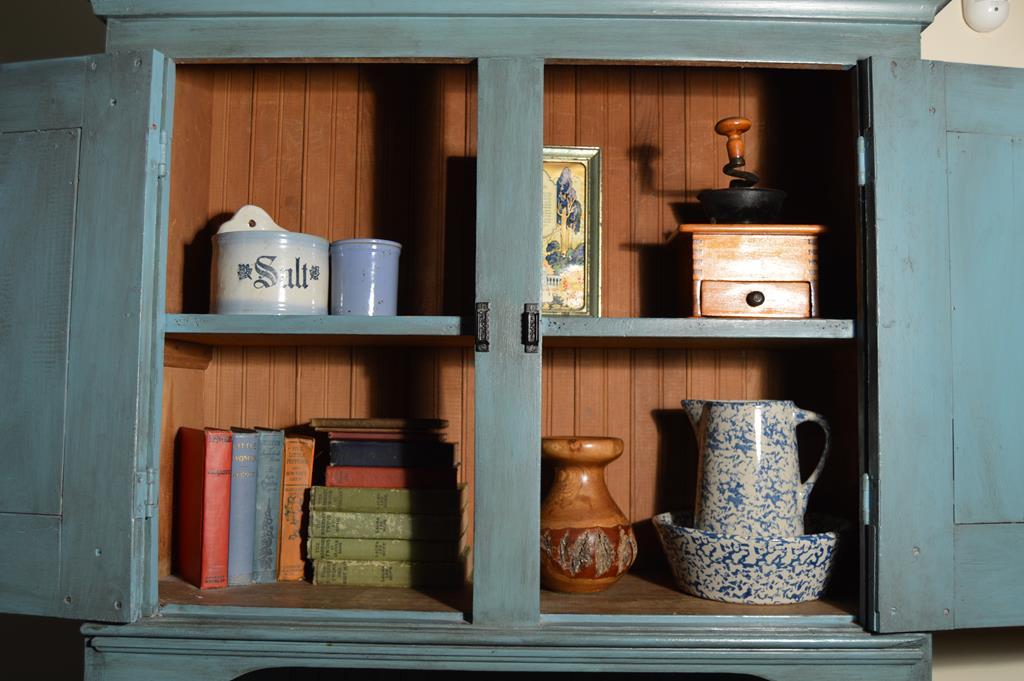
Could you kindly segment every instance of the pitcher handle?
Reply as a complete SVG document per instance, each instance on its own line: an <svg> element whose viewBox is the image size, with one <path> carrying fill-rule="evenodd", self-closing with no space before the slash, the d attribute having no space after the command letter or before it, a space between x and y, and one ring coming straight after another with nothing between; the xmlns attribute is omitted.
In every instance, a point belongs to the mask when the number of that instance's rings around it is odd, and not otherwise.
<svg viewBox="0 0 1024 681"><path fill-rule="evenodd" d="M801 487L802 513L806 511L810 494L826 462L830 447L831 435L830 427L824 417L814 412L797 408L795 414L797 421L797 425L804 422L812 422L817 424L823 431L825 435L824 447L817 466Z"/></svg>

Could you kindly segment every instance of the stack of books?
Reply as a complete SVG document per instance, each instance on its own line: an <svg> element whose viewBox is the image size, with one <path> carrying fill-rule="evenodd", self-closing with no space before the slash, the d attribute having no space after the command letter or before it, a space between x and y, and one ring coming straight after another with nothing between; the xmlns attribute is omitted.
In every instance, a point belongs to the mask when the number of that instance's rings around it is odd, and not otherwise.
<svg viewBox="0 0 1024 681"><path fill-rule="evenodd" d="M174 572L200 589L304 579L301 532L305 497L311 482L314 442L312 438L286 435L281 430L236 428L225 430L213 428L180 428L178 438L178 457L176 462L173 542Z"/></svg>
<svg viewBox="0 0 1024 681"><path fill-rule="evenodd" d="M437 419L314 419L310 425L329 434L329 460L325 474L325 485L311 488L307 554L312 561L314 584L417 587L432 586L461 586L464 580L462 537L462 491L457 482L456 444L443 441L442 431L448 423Z"/></svg>

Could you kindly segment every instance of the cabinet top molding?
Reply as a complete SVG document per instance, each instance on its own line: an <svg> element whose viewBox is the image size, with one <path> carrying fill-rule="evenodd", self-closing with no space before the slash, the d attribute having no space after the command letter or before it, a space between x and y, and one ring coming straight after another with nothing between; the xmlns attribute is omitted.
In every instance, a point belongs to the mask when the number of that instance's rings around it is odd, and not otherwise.
<svg viewBox="0 0 1024 681"><path fill-rule="evenodd" d="M542 0L351 0L343 2L336 0L146 0L91 0L95 15L105 18L259 17L310 16L338 17L381 16L458 17L515 17L716 19L808 20L896 24L930 24L937 13L950 0Z"/></svg>

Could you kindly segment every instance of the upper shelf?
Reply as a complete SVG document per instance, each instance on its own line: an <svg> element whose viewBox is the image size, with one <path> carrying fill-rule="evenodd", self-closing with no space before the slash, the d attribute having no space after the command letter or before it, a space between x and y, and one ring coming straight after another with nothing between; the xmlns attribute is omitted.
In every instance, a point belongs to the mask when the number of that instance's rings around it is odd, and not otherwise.
<svg viewBox="0 0 1024 681"><path fill-rule="evenodd" d="M206 314L165 314L165 337L171 339L218 345L268 345L283 344L320 345L335 344L342 339L347 344L372 343L376 345L387 343L389 339L401 344L458 345L470 345L471 339L462 334L461 319L456 316L368 316L304 315L228 315Z"/></svg>
<svg viewBox="0 0 1024 681"><path fill-rule="evenodd" d="M286 345L375 344L471 345L473 337L463 332L462 321L458 316L404 316L264 315L166 314L165 335L167 339L215 345ZM848 341L855 338L854 320L815 319L634 318L542 317L542 329L545 345L552 346L658 347L834 341Z"/></svg>
<svg viewBox="0 0 1024 681"><path fill-rule="evenodd" d="M855 321L846 319L735 319L713 318L635 318L543 317L541 330L547 346L575 346L646 347L720 345L748 345L753 343L778 342L849 341L855 338Z"/></svg>

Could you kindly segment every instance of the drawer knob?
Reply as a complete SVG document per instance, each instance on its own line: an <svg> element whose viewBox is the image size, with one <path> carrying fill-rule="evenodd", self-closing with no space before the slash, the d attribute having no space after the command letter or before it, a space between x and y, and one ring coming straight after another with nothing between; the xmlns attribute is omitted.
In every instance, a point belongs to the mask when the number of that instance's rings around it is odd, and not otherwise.
<svg viewBox="0 0 1024 681"><path fill-rule="evenodd" d="M760 291L753 291L747 294L746 299L747 304L751 307L757 307L761 305L765 302L765 298L764 294Z"/></svg>

